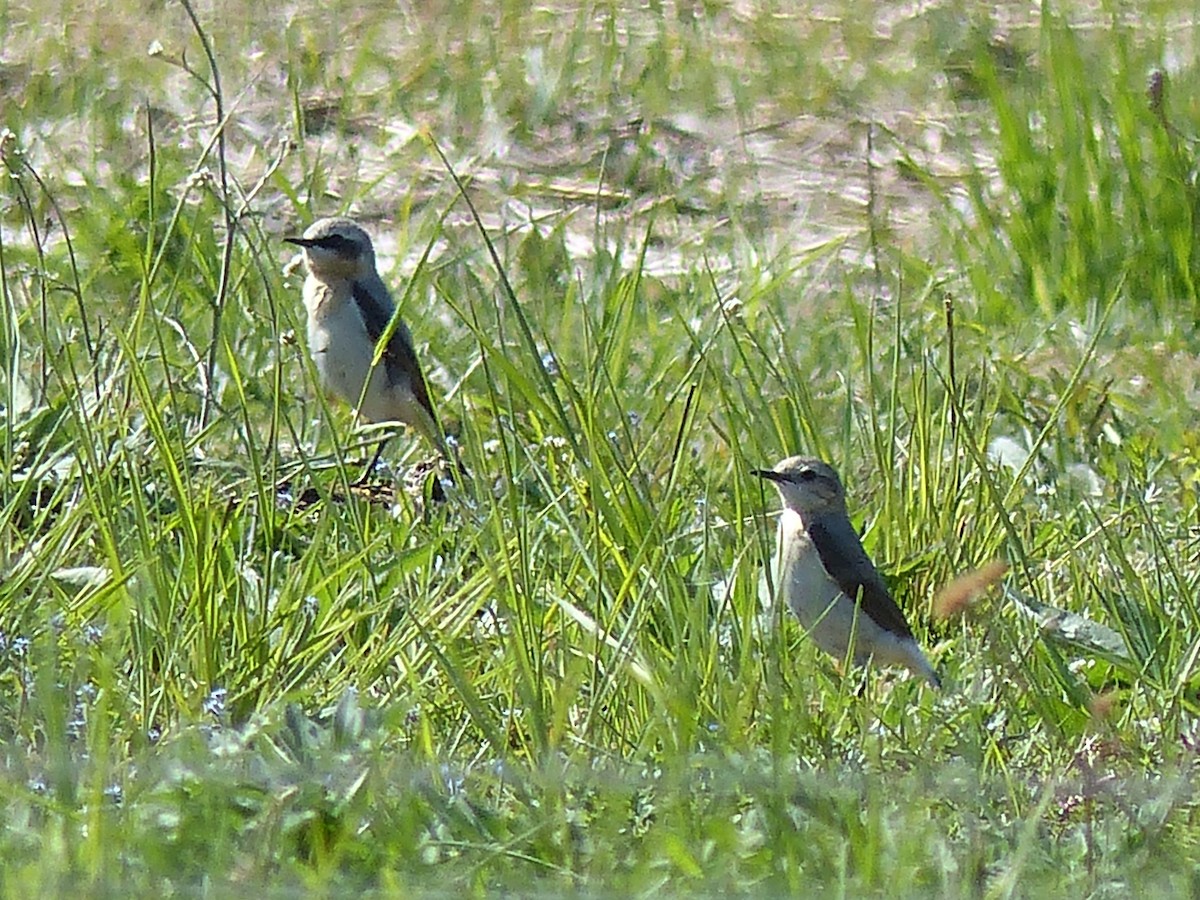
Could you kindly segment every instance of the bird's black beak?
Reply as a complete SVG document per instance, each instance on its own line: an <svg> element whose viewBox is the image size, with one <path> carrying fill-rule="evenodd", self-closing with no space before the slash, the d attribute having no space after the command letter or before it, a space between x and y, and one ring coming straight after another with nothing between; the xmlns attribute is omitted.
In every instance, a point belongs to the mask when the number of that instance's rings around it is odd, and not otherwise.
<svg viewBox="0 0 1200 900"><path fill-rule="evenodd" d="M755 476L776 482L782 482L787 480L784 476L770 469L751 469L751 474Z"/></svg>
<svg viewBox="0 0 1200 900"><path fill-rule="evenodd" d="M307 248L315 245L316 241L310 239L291 237L287 237L282 240L286 243L292 244L303 248Z"/></svg>

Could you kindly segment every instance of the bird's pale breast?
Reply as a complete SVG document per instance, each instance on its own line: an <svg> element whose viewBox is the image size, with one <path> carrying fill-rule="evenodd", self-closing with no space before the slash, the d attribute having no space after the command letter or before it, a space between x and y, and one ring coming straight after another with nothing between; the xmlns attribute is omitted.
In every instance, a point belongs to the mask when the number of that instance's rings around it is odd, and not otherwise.
<svg viewBox="0 0 1200 900"><path fill-rule="evenodd" d="M784 509L780 514L776 562L779 589L787 599L793 612L822 648L827 649L821 635L830 631L831 619L836 618L836 609L830 609L831 604L842 592L828 575L800 517L794 510Z"/></svg>
<svg viewBox="0 0 1200 900"><path fill-rule="evenodd" d="M376 422L397 418L391 409L394 405L383 364L371 369L374 347L347 284L344 293L310 277L305 283L304 296L308 317L308 338L310 350L324 386L329 391L351 405L357 406L361 416L368 421ZM369 376L370 384L364 396L363 387Z"/></svg>

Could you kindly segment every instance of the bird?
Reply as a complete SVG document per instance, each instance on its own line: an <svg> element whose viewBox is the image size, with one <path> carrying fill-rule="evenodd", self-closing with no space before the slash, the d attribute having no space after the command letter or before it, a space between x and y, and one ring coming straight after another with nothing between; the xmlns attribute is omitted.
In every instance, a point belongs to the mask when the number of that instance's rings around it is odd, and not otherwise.
<svg viewBox="0 0 1200 900"><path fill-rule="evenodd" d="M774 483L784 505L779 520L775 567L778 588L803 627L822 650L838 659L845 659L853 642L853 661L857 666L869 663L904 666L937 688L941 686L940 678L915 640L910 626L863 547L847 513L844 488L834 467L819 459L793 455L769 469L752 469L752 474Z"/></svg>
<svg viewBox="0 0 1200 900"><path fill-rule="evenodd" d="M447 461L453 460L429 396L429 392L407 325L398 318L383 351L380 364L372 366L377 345L396 313L392 297L377 271L373 244L367 232L349 217L327 217L312 223L301 236L284 238L285 242L302 248L308 273L303 288L309 348L325 390L354 407L363 420L370 423L397 421L413 427L425 437ZM355 485L362 485L371 475L389 438L382 438L374 455ZM435 480L435 497L441 488Z"/></svg>

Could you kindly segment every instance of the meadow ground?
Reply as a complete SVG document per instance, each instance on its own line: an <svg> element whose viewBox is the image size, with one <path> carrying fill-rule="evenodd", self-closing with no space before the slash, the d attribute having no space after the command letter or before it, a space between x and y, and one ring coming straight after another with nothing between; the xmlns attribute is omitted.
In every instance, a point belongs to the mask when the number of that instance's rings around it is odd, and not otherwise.
<svg viewBox="0 0 1200 900"><path fill-rule="evenodd" d="M821 3L526 4L511 2L297 6L228 3L0 3L0 101L4 178L0 199L0 894L394 895L1116 895L1197 892L1200 813L1194 782L1200 739L1200 432L1197 21L1171 3ZM374 438L316 390L288 237L318 217L348 211L370 230L471 477L440 507L402 488L388 502L348 489ZM798 451L826 457L843 472L856 524L948 686L939 694L897 672L845 673L811 646L793 620L763 606L776 496L748 471ZM406 436L386 457L399 482L430 450ZM1010 569L982 575L935 611L943 586L998 559Z"/></svg>

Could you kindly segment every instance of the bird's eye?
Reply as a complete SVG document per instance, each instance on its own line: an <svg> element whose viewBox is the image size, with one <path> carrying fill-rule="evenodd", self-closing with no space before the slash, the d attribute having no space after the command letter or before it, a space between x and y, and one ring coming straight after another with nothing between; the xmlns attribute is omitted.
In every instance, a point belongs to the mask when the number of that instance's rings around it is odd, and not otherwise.
<svg viewBox="0 0 1200 900"><path fill-rule="evenodd" d="M816 472L814 470L805 468L798 473L799 480L806 482L814 480L817 476Z"/></svg>

